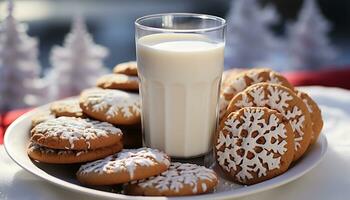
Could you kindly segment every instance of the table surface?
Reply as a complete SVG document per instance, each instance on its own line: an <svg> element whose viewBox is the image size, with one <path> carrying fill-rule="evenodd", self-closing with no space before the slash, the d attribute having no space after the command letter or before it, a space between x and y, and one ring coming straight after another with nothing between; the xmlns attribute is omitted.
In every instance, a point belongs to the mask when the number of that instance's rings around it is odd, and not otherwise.
<svg viewBox="0 0 350 200"><path fill-rule="evenodd" d="M304 89L320 104L325 123L324 129L328 134L327 136L329 144L329 148L324 159L316 168L297 180L290 183L274 189L241 198L238 200L261 200L282 199L286 200L290 199L327 200L331 199L334 200L350 199L350 134L348 133L350 130L350 91L333 88L309 87ZM0 150L0 199L9 200L58 200L63 198L68 199L73 199L96 200L96 198L63 189L47 182L32 175L22 169L13 162L7 155L2 144Z"/></svg>

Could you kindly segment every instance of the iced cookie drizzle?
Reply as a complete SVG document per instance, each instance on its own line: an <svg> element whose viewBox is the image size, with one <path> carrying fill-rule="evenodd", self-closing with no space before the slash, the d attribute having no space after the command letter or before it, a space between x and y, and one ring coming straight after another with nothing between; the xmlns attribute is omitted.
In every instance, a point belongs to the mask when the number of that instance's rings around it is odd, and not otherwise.
<svg viewBox="0 0 350 200"><path fill-rule="evenodd" d="M223 93L226 94L234 94L242 91L249 86L255 84L263 82L273 83L278 84L282 84L282 83L274 72L269 72L269 74L268 79L265 80L262 76L261 78L261 74L258 70L258 72L254 71L249 71L249 72L244 75L246 76L238 76L234 79L231 82L229 86L225 88ZM252 82L248 85L246 78L250 79L251 81Z"/></svg>
<svg viewBox="0 0 350 200"><path fill-rule="evenodd" d="M238 165L241 169L236 175L236 179L243 181L254 178L253 177L252 173L256 173L258 177L266 176L268 170L279 169L281 162L281 157L287 151L286 146L287 142L284 140L287 138L285 125L272 113L266 121L263 117L264 115L264 110L257 108L246 108L242 116L234 119L232 114L225 122L225 127L220 131L216 146L219 165L225 170L229 172L232 170L238 171ZM254 157L248 158L249 152L254 154ZM242 136L242 131L246 131L246 135ZM262 165L266 163L266 167ZM281 142L279 138L283 139ZM258 152L257 149L261 149Z"/></svg>
<svg viewBox="0 0 350 200"><path fill-rule="evenodd" d="M114 155L106 157L106 158L82 165L77 173L85 174L93 172L102 174L103 173L123 172L124 171L129 172L130 178L134 178L134 171L140 166L147 166L147 167L156 165L160 164L164 164L169 167L170 163L169 158L166 154L155 149L147 148L141 148L137 149L125 149L118 153Z"/></svg>
<svg viewBox="0 0 350 200"><path fill-rule="evenodd" d="M293 130L295 134L295 150L297 150L301 147L300 143L303 139L304 133L303 129L305 125L305 117L302 112L300 108L296 105L292 106L289 102L293 100L293 96L286 91L280 89L276 86L268 85L267 92L263 86L259 87L255 87L247 91L248 92L241 93L242 100L236 102L235 106L239 108L255 106L262 107L268 106L272 109L278 110L281 113L289 120ZM251 101L248 96L248 94L252 99Z"/></svg>
<svg viewBox="0 0 350 200"><path fill-rule="evenodd" d="M129 118L135 115L140 115L140 102L139 95L135 94L132 94L125 92L117 90L110 90L94 89L96 90L91 90L85 93L87 100L86 104L91 105L93 111L100 112L107 109L106 113L107 119L117 117L115 116L121 115L126 118Z"/></svg>
<svg viewBox="0 0 350 200"><path fill-rule="evenodd" d="M101 137L106 137L109 135L116 135L114 134L123 135L120 129L116 128L111 124L106 122L102 122L88 119L84 119L72 117L58 117L60 118L51 119L43 122L39 124L32 129L32 134L42 134L48 137L57 137L61 139L68 140L71 148L74 148L74 141L79 140L90 140L95 139Z"/></svg>
<svg viewBox="0 0 350 200"><path fill-rule="evenodd" d="M229 85L223 89L223 93L220 97L220 117L223 117L231 99L233 95L244 90L245 89L249 86L255 84L263 82L278 84L282 84L282 82L274 72L269 72L269 74L268 79L264 79L261 75L261 71L257 71L251 70L244 75L242 76L237 76L236 78L232 79ZM247 77L251 82L249 85L247 81L246 80Z"/></svg>
<svg viewBox="0 0 350 200"><path fill-rule="evenodd" d="M140 187L145 188L153 187L161 191L171 190L172 191L179 192L185 185L189 185L192 189L192 192L195 193L197 192L199 187L201 187L202 191L205 192L207 191L208 187L204 181L199 185L199 181L203 181L205 180L210 181L214 181L218 179L214 171L205 167L187 163L181 164L183 163L171 163L169 170L157 176L150 177L150 178L139 181L132 182L135 184L138 184Z"/></svg>

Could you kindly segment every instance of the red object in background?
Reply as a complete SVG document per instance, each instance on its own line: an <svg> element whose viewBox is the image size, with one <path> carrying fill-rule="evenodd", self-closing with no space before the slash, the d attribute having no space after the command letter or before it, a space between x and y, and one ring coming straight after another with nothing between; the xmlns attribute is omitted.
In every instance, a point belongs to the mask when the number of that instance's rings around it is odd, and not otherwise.
<svg viewBox="0 0 350 200"><path fill-rule="evenodd" d="M4 143L3 142L4 135L4 131L2 127L0 127L0 144Z"/></svg>
<svg viewBox="0 0 350 200"><path fill-rule="evenodd" d="M19 117L25 113L31 110L32 109L27 108L25 109L20 109L11 111L6 113L2 115L2 127L5 131L9 125Z"/></svg>
<svg viewBox="0 0 350 200"><path fill-rule="evenodd" d="M347 89L350 89L350 66L343 67L345 68L330 70L332 69L326 70L321 70L316 72L310 71L300 72L286 73L284 74L286 77L293 85L298 86L319 85L333 87L339 87Z"/></svg>

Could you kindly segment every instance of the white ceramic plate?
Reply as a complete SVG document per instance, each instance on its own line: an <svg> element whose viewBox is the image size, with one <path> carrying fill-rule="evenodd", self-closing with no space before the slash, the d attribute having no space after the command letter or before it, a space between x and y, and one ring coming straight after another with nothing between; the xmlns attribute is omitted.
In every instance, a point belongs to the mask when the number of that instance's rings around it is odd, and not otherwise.
<svg viewBox="0 0 350 200"><path fill-rule="evenodd" d="M31 173L52 183L70 190L87 194L98 197L102 197L114 199L169 199L165 197L146 197L128 196L111 192L114 189L110 187L90 188L80 185L75 178L75 173L79 166L80 165L53 165L34 162L27 156L26 149L29 139L29 132L31 125L31 117L36 113L43 110L48 109L48 106L43 106L23 115L12 124L7 130L4 141L6 151L13 160L20 166ZM245 196L251 194L274 188L292 181L302 176L316 166L324 156L327 149L327 142L326 137L322 134L317 143L309 150L305 156L285 173L279 176L264 182L250 186L245 187L240 185L229 182L221 178L220 183L215 193L177 198L175 199L225 199Z"/></svg>

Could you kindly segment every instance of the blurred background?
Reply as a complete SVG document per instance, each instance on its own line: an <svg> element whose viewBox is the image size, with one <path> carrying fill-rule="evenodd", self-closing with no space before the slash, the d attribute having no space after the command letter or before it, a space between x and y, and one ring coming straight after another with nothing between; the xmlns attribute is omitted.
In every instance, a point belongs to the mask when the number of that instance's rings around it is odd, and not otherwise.
<svg viewBox="0 0 350 200"><path fill-rule="evenodd" d="M220 16L226 18L230 9L232 0L77 0L73 1L69 0L16 0L15 3L14 15L18 21L27 23L29 27L28 34L39 38L39 57L44 73L50 65L49 60L50 51L53 45L62 45L65 36L70 30L73 17L77 12L81 12L85 17L88 29L92 35L96 43L108 48L110 52L109 56L105 60L106 67L111 68L116 64L121 62L135 59L134 30L134 24L135 19L148 14L170 12L190 12L210 14ZM350 62L350 1L344 0L318 0L317 2L324 16L332 25L329 33L330 41L336 48L338 52L337 58L326 67L346 67ZM303 2L302 0L263 0L259 1L263 7L267 5L274 5L281 19L271 27L273 32L278 36L284 37L287 23L296 19ZM1 1L0 8L1 20L6 16L6 1ZM278 61L283 63L283 57ZM286 68L281 68L278 70L286 70Z"/></svg>
<svg viewBox="0 0 350 200"><path fill-rule="evenodd" d="M96 85L96 80L104 74L109 73L116 64L128 61L135 60L134 21L138 18L149 14L173 12L186 12L208 14L222 17L227 20L227 29L225 55L225 69L236 68L268 67L281 72L294 86L319 85L350 89L350 1L344 0L158 0L12 0L1 0L0 8L0 113L19 108L31 107L67 97L79 95L82 90Z"/></svg>

